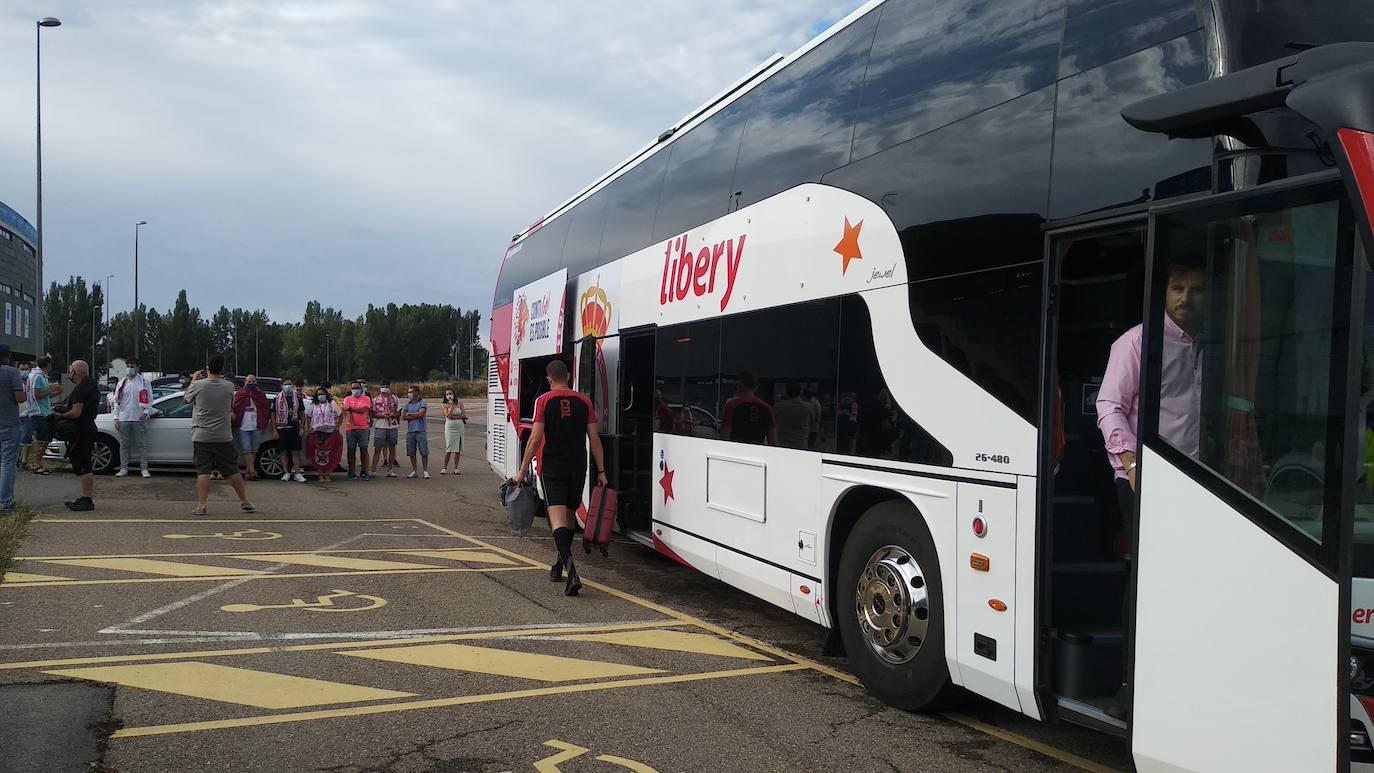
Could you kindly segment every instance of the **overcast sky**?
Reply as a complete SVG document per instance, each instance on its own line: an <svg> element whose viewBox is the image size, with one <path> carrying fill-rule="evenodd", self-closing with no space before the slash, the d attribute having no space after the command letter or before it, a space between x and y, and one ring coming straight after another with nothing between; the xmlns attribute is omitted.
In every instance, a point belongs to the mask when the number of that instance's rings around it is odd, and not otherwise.
<svg viewBox="0 0 1374 773"><path fill-rule="evenodd" d="M140 300L165 310L184 286L194 306L266 308L274 318L297 319L311 297L356 316L370 303L434 302L488 310L498 264L510 237L774 52L788 53L860 5L859 0L695 0L688 2L507 0L503 3L358 0L124 0L32 2L9 0L0 17L0 199L34 221L34 20L57 15L64 26L43 31L45 280L111 275L115 312L133 306L132 259L134 222L146 218L141 244Z"/></svg>

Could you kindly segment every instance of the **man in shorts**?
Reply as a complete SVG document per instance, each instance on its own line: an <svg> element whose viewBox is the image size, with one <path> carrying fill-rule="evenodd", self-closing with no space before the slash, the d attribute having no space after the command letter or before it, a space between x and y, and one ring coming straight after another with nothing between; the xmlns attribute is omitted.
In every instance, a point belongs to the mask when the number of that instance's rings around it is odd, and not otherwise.
<svg viewBox="0 0 1374 773"><path fill-rule="evenodd" d="M373 411L373 433L374 452L372 462L372 468L375 474L385 465L388 469L385 477L396 478L398 434L399 429L400 403L398 397L392 393L389 381L381 381L379 395L372 399Z"/></svg>
<svg viewBox="0 0 1374 773"><path fill-rule="evenodd" d="M43 465L43 457L52 438L52 426L48 418L52 414L51 397L61 396L62 388L59 377L58 383L49 383L48 370L51 364L51 358L43 356L38 358L26 383L27 400L33 423L33 444L29 455L33 472L40 475L50 475L52 471Z"/></svg>
<svg viewBox="0 0 1374 773"><path fill-rule="evenodd" d="M602 447L597 429L597 421L591 401L584 395L569 388L569 373L566 363L554 359L545 369L551 389L536 400L534 412L535 422L521 466L514 479L516 483L522 483L533 458L541 449L540 472L558 556L550 570L550 581L559 582L566 571L565 595L576 596L581 585L571 552L575 526L574 515L580 505L587 469L587 449L589 445L598 471L597 478L599 485L607 485Z"/></svg>
<svg viewBox="0 0 1374 773"><path fill-rule="evenodd" d="M72 361L69 367L69 378L76 385L67 402L67 409L60 413L54 413L58 420L67 420L75 423L75 437L68 441L68 456L73 472L80 480L82 493L77 499L63 503L72 511L94 511L92 454L96 437L95 421L99 410L100 395L95 380L89 376L89 365L83 360Z"/></svg>
<svg viewBox="0 0 1374 773"><path fill-rule="evenodd" d="M192 405L192 431L193 457L197 475L197 505L191 514L204 516L207 512L211 473L218 473L229 482L240 502L241 510L246 513L256 512L256 508L247 500L243 479L239 469L239 455L233 441L232 423L235 386L233 382L222 377L224 366L224 356L217 355L210 360L205 370L194 373L192 383L183 396L185 403Z"/></svg>
<svg viewBox="0 0 1374 773"><path fill-rule="evenodd" d="M369 469L368 444L372 413L372 401L366 392L364 384L360 379L353 383L350 395L344 399L342 404L348 465L347 481L360 480L368 481L372 479ZM355 455L361 468L361 475L355 474Z"/></svg>
<svg viewBox="0 0 1374 773"><path fill-rule="evenodd" d="M417 463L417 454L420 458L423 469L423 478L427 480L432 479L428 470L428 460L429 454L426 423L427 417L427 405L421 397L419 387L412 386L409 390L409 399L402 412L402 418L407 422L406 450L412 469L406 479L415 479L421 470Z"/></svg>

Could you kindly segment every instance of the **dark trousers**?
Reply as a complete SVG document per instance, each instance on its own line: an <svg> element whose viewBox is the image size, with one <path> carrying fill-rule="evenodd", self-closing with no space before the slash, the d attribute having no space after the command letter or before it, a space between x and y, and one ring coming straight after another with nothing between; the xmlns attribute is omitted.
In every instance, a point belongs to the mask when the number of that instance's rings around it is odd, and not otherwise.
<svg viewBox="0 0 1374 773"><path fill-rule="evenodd" d="M301 444L300 426L283 426L278 428L279 444L284 472L290 472L295 468L296 455L300 452Z"/></svg>
<svg viewBox="0 0 1374 773"><path fill-rule="evenodd" d="M1130 583L1133 554L1127 560L1125 570L1126 579L1122 603L1122 684L1129 682L1129 652L1132 640L1131 622L1133 607L1133 600ZM1125 479L1117 478L1115 482L1119 508L1121 512L1122 524L1126 537L1128 551L1134 551L1133 539L1135 532L1136 510L1136 493Z"/></svg>

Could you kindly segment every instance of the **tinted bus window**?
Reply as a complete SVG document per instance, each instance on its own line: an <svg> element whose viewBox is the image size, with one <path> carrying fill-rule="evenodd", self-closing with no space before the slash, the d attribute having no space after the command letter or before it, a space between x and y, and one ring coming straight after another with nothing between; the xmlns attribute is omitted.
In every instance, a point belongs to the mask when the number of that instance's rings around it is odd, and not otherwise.
<svg viewBox="0 0 1374 773"><path fill-rule="evenodd" d="M511 302L514 290L556 271L561 265L561 254L569 226L567 216L556 219L544 225L521 244L519 250L506 261L500 275L495 298L495 305L500 306Z"/></svg>
<svg viewBox="0 0 1374 773"><path fill-rule="evenodd" d="M1036 399L1039 393L1040 333L1042 282L1042 265L1037 263L909 284L911 312L916 332L927 347L1033 425L1037 423Z"/></svg>
<svg viewBox="0 0 1374 773"><path fill-rule="evenodd" d="M1060 78L1112 61L1198 29L1200 25L1194 0L1070 0L1059 70Z"/></svg>
<svg viewBox="0 0 1374 773"><path fill-rule="evenodd" d="M1043 252L1042 224L1048 191L1053 86L1025 96L861 160L825 176L823 182L859 193L884 207L900 234L909 278L920 279L1024 262L1039 258Z"/></svg>
<svg viewBox="0 0 1374 773"><path fill-rule="evenodd" d="M1171 91L1206 79L1207 72L1201 34L1196 32L1063 80L1059 84L1055 132L1055 149L1050 216L1057 219L1128 204L1144 202L1211 188L1211 147L1208 139L1189 140L1173 139L1136 130L1120 118L1120 110L1128 104L1163 91Z"/></svg>
<svg viewBox="0 0 1374 773"><path fill-rule="evenodd" d="M801 449L834 450L834 434L821 428L824 417L833 419L839 343L839 299L832 298L724 317L722 324L720 368L721 374L720 400L723 421L729 418L728 402L735 397L747 398L747 390L741 390L742 373L751 373L758 384L752 394L767 405L774 426L780 446ZM761 435L734 426L728 439L744 442L761 442Z"/></svg>
<svg viewBox="0 0 1374 773"><path fill-rule="evenodd" d="M658 328L655 358L655 377L656 391L653 397L654 431L712 438L718 437L718 395L720 340L720 318Z"/></svg>
<svg viewBox="0 0 1374 773"><path fill-rule="evenodd" d="M833 424L835 451L841 454L946 466L953 466L952 454L904 412L894 399L881 369L873 344L871 316L861 295L846 296L841 303L839 374L836 390L837 399Z"/></svg>
<svg viewBox="0 0 1374 773"><path fill-rule="evenodd" d="M654 224L653 242L665 240L725 214L730 206L731 188L740 141L748 113L750 97L745 96L706 120L672 143L669 150L669 163Z"/></svg>
<svg viewBox="0 0 1374 773"><path fill-rule="evenodd" d="M860 158L1052 83L1056 74L1065 0L891 0L883 6L869 65L854 136L853 157Z"/></svg>
<svg viewBox="0 0 1374 773"><path fill-rule="evenodd" d="M741 195L736 207L746 206L803 182L816 181L823 174L848 162L853 132L853 122L878 16L875 10L827 40L767 80L750 94L754 107L740 149L734 187Z"/></svg>
<svg viewBox="0 0 1374 773"><path fill-rule="evenodd" d="M606 223L601 242L600 265L619 259L650 244L655 214L668 158L668 153L659 152L641 162L607 187L604 192L607 199Z"/></svg>
<svg viewBox="0 0 1374 773"><path fill-rule="evenodd" d="M1301 2L1261 2L1257 0L1213 0L1228 59L1228 71L1254 66L1296 53L1289 44L1296 42L1313 45L1352 41L1374 41L1374 16L1367 2L1359 0L1305 0Z"/></svg>
<svg viewBox="0 0 1374 773"><path fill-rule="evenodd" d="M606 217L606 188L578 204L561 219L571 220L563 254L563 265L567 267L570 278L586 272L599 265L600 248Z"/></svg>

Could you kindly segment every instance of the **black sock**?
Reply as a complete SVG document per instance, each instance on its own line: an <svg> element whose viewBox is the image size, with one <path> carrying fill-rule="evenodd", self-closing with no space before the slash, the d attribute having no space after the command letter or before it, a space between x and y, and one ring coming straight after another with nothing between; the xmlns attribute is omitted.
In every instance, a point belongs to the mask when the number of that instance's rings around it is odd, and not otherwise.
<svg viewBox="0 0 1374 773"><path fill-rule="evenodd" d="M570 528L563 527L554 530L553 536L557 549L560 560L565 561L571 557L571 548L574 535L574 531Z"/></svg>

